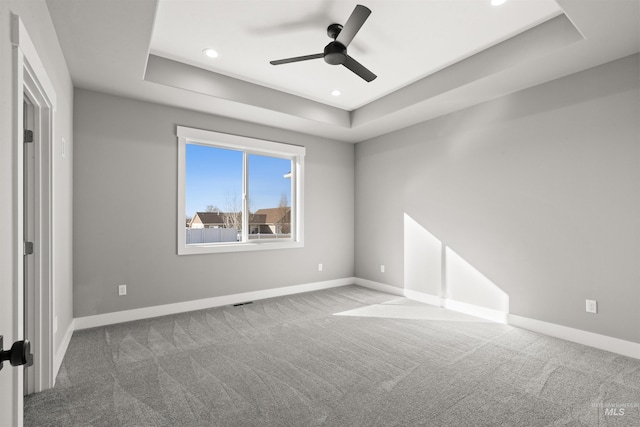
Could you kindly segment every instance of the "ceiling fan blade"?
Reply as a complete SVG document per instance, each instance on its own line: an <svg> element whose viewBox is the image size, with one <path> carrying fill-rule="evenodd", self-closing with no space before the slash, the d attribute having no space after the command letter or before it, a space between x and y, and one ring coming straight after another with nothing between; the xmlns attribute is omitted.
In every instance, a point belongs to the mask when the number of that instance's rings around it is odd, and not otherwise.
<svg viewBox="0 0 640 427"><path fill-rule="evenodd" d="M290 63L303 61L322 58L324 57L324 53L318 53L320 54L315 54L303 56L289 58L278 60L271 61L269 62L273 65L278 65Z"/></svg>
<svg viewBox="0 0 640 427"><path fill-rule="evenodd" d="M351 42L371 13L371 10L362 5L357 5L340 32L336 40L336 41L347 47Z"/></svg>
<svg viewBox="0 0 640 427"><path fill-rule="evenodd" d="M347 55L347 58L343 65L350 70L366 81L369 82L373 81L377 76L358 62L350 56Z"/></svg>

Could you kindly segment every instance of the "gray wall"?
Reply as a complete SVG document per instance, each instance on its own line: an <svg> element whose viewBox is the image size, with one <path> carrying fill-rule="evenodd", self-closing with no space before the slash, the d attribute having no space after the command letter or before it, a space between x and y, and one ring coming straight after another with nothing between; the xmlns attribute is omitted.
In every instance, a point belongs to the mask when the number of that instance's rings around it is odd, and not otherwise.
<svg viewBox="0 0 640 427"><path fill-rule="evenodd" d="M347 144L205 114L77 89L75 93L74 133L76 142L74 157L74 313L78 317L286 286L350 277L354 275L354 145ZM305 247L300 249L180 256L176 255L177 177L177 151L176 124L300 145L307 147L305 179ZM128 296L117 297L117 284L128 284ZM323 263L324 271L318 272L318 263Z"/></svg>
<svg viewBox="0 0 640 427"><path fill-rule="evenodd" d="M433 236L509 296L510 313L632 341L640 342L640 126L639 57L635 55L358 144L356 150L356 276L404 288L406 263L416 264L416 253L404 254L405 213L423 229L425 236ZM428 283L428 277L440 278L437 273L422 272L426 282L412 289L440 296L438 284ZM455 299L474 304L490 306L471 290L466 294L457 294ZM586 298L599 301L599 315L585 313ZM426 258L431 251L425 250L425 265L435 264ZM386 273L380 273L380 264L386 264Z"/></svg>

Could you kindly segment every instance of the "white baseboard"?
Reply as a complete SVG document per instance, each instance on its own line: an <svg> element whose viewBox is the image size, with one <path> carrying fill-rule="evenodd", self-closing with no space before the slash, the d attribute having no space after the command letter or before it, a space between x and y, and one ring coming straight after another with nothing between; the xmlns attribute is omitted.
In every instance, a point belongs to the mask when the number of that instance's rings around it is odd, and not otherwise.
<svg viewBox="0 0 640 427"><path fill-rule="evenodd" d="M365 279L355 277L353 279L355 284L364 287L378 291L388 293L393 295L404 296L404 289L389 285Z"/></svg>
<svg viewBox="0 0 640 427"><path fill-rule="evenodd" d="M442 305L444 308L459 312L484 319L499 323L506 324L508 323L508 313L473 304L462 302L445 298Z"/></svg>
<svg viewBox="0 0 640 427"><path fill-rule="evenodd" d="M72 319L66 330L61 343L60 347L56 349L54 357L53 366L53 382L52 386L54 385L65 355L70 343L73 333L75 329L75 321L76 320Z"/></svg>
<svg viewBox="0 0 640 427"><path fill-rule="evenodd" d="M640 343L632 342L608 336L551 323L510 314L508 314L508 324L518 327L562 339L593 347L633 358L640 359Z"/></svg>
<svg viewBox="0 0 640 427"><path fill-rule="evenodd" d="M444 298L439 296L412 290L400 288L382 283L360 278L355 278L355 284L375 290L405 297L413 300L467 314L484 319L504 324L507 323L507 317L508 313L506 313L480 306Z"/></svg>
<svg viewBox="0 0 640 427"><path fill-rule="evenodd" d="M445 308L500 323L505 323L544 334L634 358L640 359L640 344L590 332L506 313L484 307L443 298L435 295L400 288L382 283L355 277L346 278L284 287L184 302L77 318L72 321L66 332L61 345L56 352L54 362L54 379L59 370L74 330L78 330L124 322L234 304L241 302L263 299L355 284L364 287L398 296L403 296L413 300Z"/></svg>
<svg viewBox="0 0 640 427"><path fill-rule="evenodd" d="M359 278L355 278L355 283L361 286L395 295L403 296L410 299L432 305L441 307L495 322L506 324L508 313L502 312L484 307L444 298L439 296L408 289L404 289L373 281Z"/></svg>
<svg viewBox="0 0 640 427"><path fill-rule="evenodd" d="M356 278L346 278L263 290L183 302L122 311L75 318L75 329L78 330L144 319L204 309L250 301L319 290L355 284Z"/></svg>
<svg viewBox="0 0 640 427"><path fill-rule="evenodd" d="M515 315L480 306L449 299L441 298L437 296L410 290L404 290L405 296L411 299L433 305L438 305L448 309L503 324L507 324L580 344L585 345L629 357L640 359L640 343L633 342L582 330Z"/></svg>
<svg viewBox="0 0 640 427"><path fill-rule="evenodd" d="M408 298L417 301L436 306L442 307L443 302L442 297L413 290L405 289L403 294Z"/></svg>
<svg viewBox="0 0 640 427"><path fill-rule="evenodd" d="M503 324L507 324L584 345L630 357L640 359L640 343L633 342L599 334L533 319L519 316L480 306L444 298L434 295L411 290L403 289L385 284L361 278L355 278L355 284L379 291L406 297L413 300L441 307Z"/></svg>

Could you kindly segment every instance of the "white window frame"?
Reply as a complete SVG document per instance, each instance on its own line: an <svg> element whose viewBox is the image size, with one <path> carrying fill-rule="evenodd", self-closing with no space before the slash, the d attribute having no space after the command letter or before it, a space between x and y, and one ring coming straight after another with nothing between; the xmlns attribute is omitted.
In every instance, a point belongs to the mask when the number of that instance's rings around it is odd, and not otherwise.
<svg viewBox="0 0 640 427"><path fill-rule="evenodd" d="M305 147L217 132L181 126L177 126L178 148L177 250L179 255L251 251L296 248L304 247L304 212L303 208L304 184L304 167ZM245 163L249 154L253 154L286 158L292 160L292 169L291 174L292 184L291 205L293 209L291 217L291 239L247 240L248 215L243 215L243 242L230 242L186 245L186 144L195 144L241 151L245 153L244 158ZM244 172L242 202L244 213L248 195L247 180L248 169L246 163L243 168Z"/></svg>

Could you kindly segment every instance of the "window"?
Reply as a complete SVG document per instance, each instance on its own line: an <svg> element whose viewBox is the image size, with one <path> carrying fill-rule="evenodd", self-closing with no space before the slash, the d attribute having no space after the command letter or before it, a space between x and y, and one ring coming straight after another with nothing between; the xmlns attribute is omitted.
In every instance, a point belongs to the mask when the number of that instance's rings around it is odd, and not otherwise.
<svg viewBox="0 0 640 427"><path fill-rule="evenodd" d="M178 254L192 254L303 247L303 172L305 148L298 146L178 126Z"/></svg>

